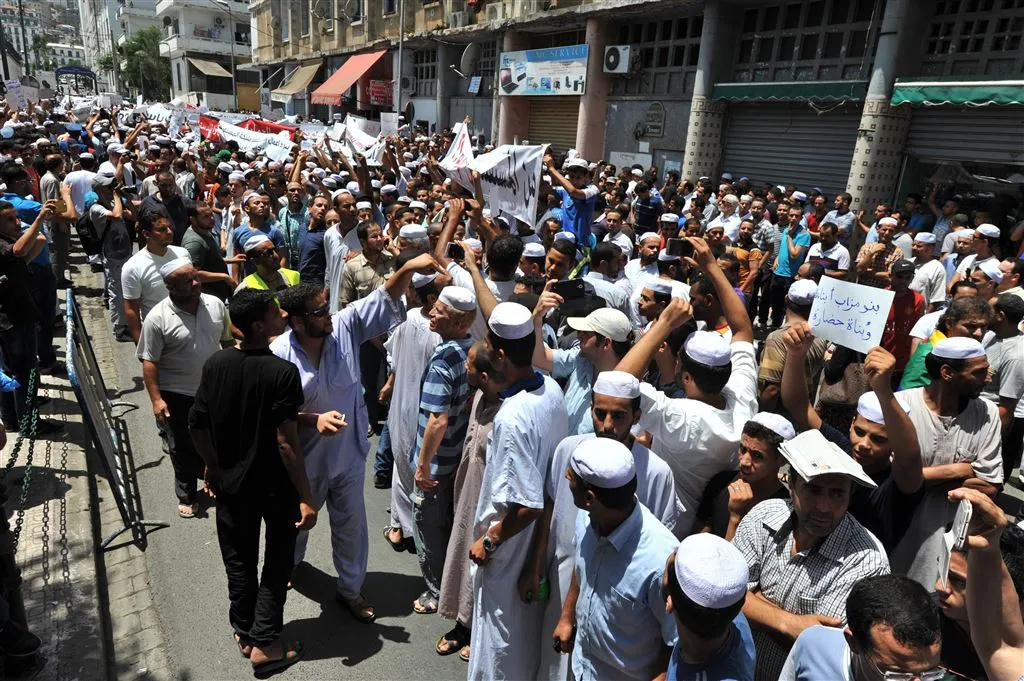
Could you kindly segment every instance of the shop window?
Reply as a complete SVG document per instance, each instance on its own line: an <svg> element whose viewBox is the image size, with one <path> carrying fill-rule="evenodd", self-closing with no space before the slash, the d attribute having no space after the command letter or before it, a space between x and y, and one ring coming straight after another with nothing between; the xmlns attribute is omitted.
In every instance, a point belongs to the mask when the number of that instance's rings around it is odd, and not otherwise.
<svg viewBox="0 0 1024 681"><path fill-rule="evenodd" d="M696 66L699 56L699 47L702 24L700 17L679 17L663 19L655 22L639 22L620 26L618 34L620 44L629 44L639 56L640 72L628 78L615 78L612 82L612 95L681 95L691 90ZM535 39L532 47L540 47ZM585 41L585 36L580 35L580 42Z"/></svg>
<svg viewBox="0 0 1024 681"><path fill-rule="evenodd" d="M414 75L416 80L415 97L431 97L436 96L437 65L435 49L424 49L414 51Z"/></svg>
<svg viewBox="0 0 1024 681"><path fill-rule="evenodd" d="M924 43L919 75L936 76L1015 77L1024 73L1024 55L1020 52L1024 44L1024 0L947 0L936 3L935 15L929 22Z"/></svg>

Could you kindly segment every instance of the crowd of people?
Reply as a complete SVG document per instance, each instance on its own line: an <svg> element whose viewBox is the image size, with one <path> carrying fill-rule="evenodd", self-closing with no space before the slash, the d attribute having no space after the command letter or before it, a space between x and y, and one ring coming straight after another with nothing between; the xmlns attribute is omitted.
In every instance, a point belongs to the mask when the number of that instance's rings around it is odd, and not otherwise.
<svg viewBox="0 0 1024 681"><path fill-rule="evenodd" d="M722 177L682 180L678 174L545 154L534 222L495 211L475 173L472 191L451 180L439 164L455 135L414 132L387 139L380 165L325 140L299 140L281 160L181 129L98 110L83 121L45 101L25 111L4 111L0 135L0 351L3 370L24 386L3 396L3 424L42 435L59 426L32 416L29 374L62 371L52 344L59 286L67 285L70 251L81 247L103 276L113 338L134 344L160 436L172 463L178 515L197 519L203 495L212 497L228 585L229 619L239 651L261 676L284 669L303 657L301 642L282 641L283 607L293 581L302 580L308 534L326 505L339 605L362 624L375 621L374 594L363 591L371 540L415 557L425 584L412 609L440 618L435 652L465 659L468 679L878 680L1018 679L1024 676L1024 534L995 502L1020 463L1024 434L1024 267L1020 216L992 214L946 187L855 212L850 194ZM830 277L894 293L881 343L864 354L814 335L809 319L819 284ZM364 491L368 469L376 489L390 490L390 520L381 533L368 528ZM948 532L959 507L971 506L966 540L953 546Z"/></svg>

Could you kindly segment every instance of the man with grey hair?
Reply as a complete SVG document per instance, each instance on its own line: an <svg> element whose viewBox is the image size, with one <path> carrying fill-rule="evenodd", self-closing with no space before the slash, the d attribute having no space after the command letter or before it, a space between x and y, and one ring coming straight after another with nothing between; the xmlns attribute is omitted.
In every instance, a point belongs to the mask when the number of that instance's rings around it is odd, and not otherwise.
<svg viewBox="0 0 1024 681"><path fill-rule="evenodd" d="M726 194L719 203L720 214L708 223L706 230L712 229L716 227L723 227L726 236L732 244L737 242L739 234L740 218L738 214L739 200L734 194Z"/></svg>
<svg viewBox="0 0 1024 681"><path fill-rule="evenodd" d="M136 356L142 363L144 385L150 398L163 447L173 466L179 517L194 518L197 512L197 479L204 477L204 465L194 448L188 429L188 418L206 359L222 347L230 346L233 341L226 307L223 302L214 296L202 293L197 271L187 255L166 261L158 270L168 295L153 307L145 317Z"/></svg>

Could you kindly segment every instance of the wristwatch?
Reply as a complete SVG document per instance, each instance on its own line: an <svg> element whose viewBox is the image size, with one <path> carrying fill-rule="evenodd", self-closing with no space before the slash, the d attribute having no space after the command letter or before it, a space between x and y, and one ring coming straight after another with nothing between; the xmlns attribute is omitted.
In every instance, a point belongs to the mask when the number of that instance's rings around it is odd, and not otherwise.
<svg viewBox="0 0 1024 681"><path fill-rule="evenodd" d="M497 549L498 545L490 536L485 534L482 540L483 547L486 553L491 554Z"/></svg>

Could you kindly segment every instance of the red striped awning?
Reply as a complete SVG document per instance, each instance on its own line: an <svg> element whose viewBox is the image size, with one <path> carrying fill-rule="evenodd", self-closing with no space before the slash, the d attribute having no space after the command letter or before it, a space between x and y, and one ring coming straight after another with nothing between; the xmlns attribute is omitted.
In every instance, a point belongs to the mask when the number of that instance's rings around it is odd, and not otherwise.
<svg viewBox="0 0 1024 681"><path fill-rule="evenodd" d="M370 53L357 54L351 57L324 83L311 93L311 101L315 104L340 105L344 94L388 51L384 50Z"/></svg>

